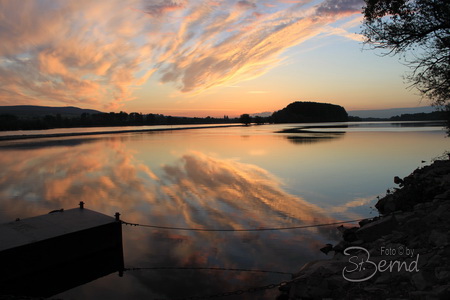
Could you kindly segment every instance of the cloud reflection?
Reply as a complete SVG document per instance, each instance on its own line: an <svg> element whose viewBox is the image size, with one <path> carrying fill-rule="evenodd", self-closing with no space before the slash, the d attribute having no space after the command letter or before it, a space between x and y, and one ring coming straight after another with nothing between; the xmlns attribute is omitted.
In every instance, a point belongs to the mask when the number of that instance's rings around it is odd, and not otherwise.
<svg viewBox="0 0 450 300"><path fill-rule="evenodd" d="M182 207L188 211L206 209L213 217L209 226L220 227L215 224L229 228L240 229L245 224L252 226L270 227L287 221L311 223L329 220L322 209L284 191L281 182L265 170L254 165L242 163L237 161L219 159L197 152L193 152L183 156L176 166L164 166L167 177L171 196L177 202L186 204ZM204 225L195 220L190 219L191 225L196 227ZM270 211L275 214L269 218L260 212Z"/></svg>
<svg viewBox="0 0 450 300"><path fill-rule="evenodd" d="M2 221L41 214L56 208L74 208L80 200L86 202L86 207L112 215L116 211L121 212L124 220L137 223L182 227L235 228L281 227L334 221L322 209L285 191L281 182L261 167L232 160L219 158L199 152L186 153L173 162L167 162L157 171L137 159L135 153L119 138L104 138L92 143L66 143L60 147L26 148L22 145L17 149L6 148L0 149L0 194L1 204L0 217ZM318 248L335 237L335 228L326 228L286 232L225 233L154 230L146 228L124 227L125 265L130 266L172 266L250 268L295 271L304 262L318 255ZM135 280L125 291L137 297L146 298L149 294L170 297L180 297L180 289L174 290L172 285L183 286L181 293L185 295L206 294L246 287L264 285L270 280L281 281L287 279L265 274L231 273L149 271L125 274L135 278L141 285L137 289ZM95 289L95 283L81 288L78 292L83 293L84 289Z"/></svg>

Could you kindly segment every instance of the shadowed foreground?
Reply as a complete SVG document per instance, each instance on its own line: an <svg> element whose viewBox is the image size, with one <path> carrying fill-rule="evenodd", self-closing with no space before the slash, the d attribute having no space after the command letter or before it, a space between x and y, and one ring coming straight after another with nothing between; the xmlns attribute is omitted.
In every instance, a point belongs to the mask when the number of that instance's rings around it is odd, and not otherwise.
<svg viewBox="0 0 450 300"><path fill-rule="evenodd" d="M360 222L360 227L348 228L339 228L343 235L341 242L335 246L329 245L320 250L326 253L331 252L335 254L331 259L309 262L294 276L295 282L285 288L280 298L299 299L319 299L323 298L344 299L352 299L356 298L371 299L395 298L406 299L450 299L450 235L450 160L439 160L428 166L416 170L410 175L403 179L396 178L396 183L400 184L400 188L380 199L376 206L383 215L372 219L367 219Z"/></svg>

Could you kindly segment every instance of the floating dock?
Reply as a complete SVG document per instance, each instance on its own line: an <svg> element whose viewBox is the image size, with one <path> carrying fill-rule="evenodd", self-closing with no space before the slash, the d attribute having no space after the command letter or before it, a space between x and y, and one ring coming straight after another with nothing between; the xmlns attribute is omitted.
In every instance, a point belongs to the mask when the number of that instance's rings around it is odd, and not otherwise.
<svg viewBox="0 0 450 300"><path fill-rule="evenodd" d="M24 219L0 225L0 262L2 269L0 276L0 295L13 295L43 297L51 296L117 271L121 274L124 266L123 257L121 222L116 214L116 218L84 208L82 201L79 208L64 210L58 210L45 215Z"/></svg>

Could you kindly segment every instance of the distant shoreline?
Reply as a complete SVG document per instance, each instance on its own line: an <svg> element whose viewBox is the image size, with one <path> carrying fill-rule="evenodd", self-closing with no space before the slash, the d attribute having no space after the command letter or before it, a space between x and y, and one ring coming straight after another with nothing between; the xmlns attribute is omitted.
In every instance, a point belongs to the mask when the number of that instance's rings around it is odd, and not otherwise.
<svg viewBox="0 0 450 300"><path fill-rule="evenodd" d="M204 126L186 127L164 128L143 129L121 130L105 131L83 132L54 133L52 134L30 134L16 135L0 136L0 142L3 141L22 140L27 139L50 138L66 137L85 136L97 135L110 134L135 133L140 133L162 131L173 131L177 130L200 129L222 128L233 127L241 127L246 125L240 124L234 125L210 125Z"/></svg>
<svg viewBox="0 0 450 300"><path fill-rule="evenodd" d="M14 134L2 136L0 134L0 142L4 141L23 140L29 139L48 138L68 137L85 136L108 134L137 133L164 131L186 130L193 129L208 129L217 128L240 127L247 126L244 124L237 123L235 124L204 124L204 126L197 124L186 124L186 126L180 127L153 128L139 129L126 129L85 132L72 132L32 134ZM367 123L376 123L383 122L403 124L414 123L433 124L430 126L443 126L446 121L442 120L431 120L427 121L382 121L334 122L330 123L346 123L346 125L316 125L319 123L285 123L283 124L298 125L300 127L278 131L278 133L299 133L305 130L320 128L342 128L353 127L351 126ZM305 125L306 124L316 124L314 125ZM60 130L65 128L56 128ZM32 130L36 132L40 130Z"/></svg>

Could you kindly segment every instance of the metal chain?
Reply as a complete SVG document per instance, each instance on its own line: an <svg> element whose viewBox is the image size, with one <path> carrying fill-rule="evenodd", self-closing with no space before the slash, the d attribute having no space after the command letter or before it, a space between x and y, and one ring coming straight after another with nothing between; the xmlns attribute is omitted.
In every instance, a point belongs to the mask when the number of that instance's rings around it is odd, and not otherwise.
<svg viewBox="0 0 450 300"><path fill-rule="evenodd" d="M294 280L284 281L274 284L270 284L262 286L257 287L253 287L243 290L241 289L233 291L227 292L223 292L215 294L206 295L200 296L194 296L179 298L157 298L153 300L199 300L216 298L223 297L236 296L241 295L247 293L252 293L261 291L268 290L275 288L280 288L292 283L293 283L299 280L297 279L292 279Z"/></svg>
<svg viewBox="0 0 450 300"><path fill-rule="evenodd" d="M256 269L234 268L211 267L167 267L163 266L161 267L134 267L126 268L122 271L130 271L153 270L200 270L223 271L234 271L243 272L266 273L277 274L286 275L290 275L292 276L294 274L287 272L276 271L264 270Z"/></svg>
<svg viewBox="0 0 450 300"><path fill-rule="evenodd" d="M175 230L194 231L199 231L222 232L239 232L262 231L271 231L286 230L299 229L321 227L349 223L358 222L366 219L359 219L355 220L340 221L329 223L318 224L295 226L288 227L268 228L261 228L239 229L221 229L199 228L195 228L173 227L143 224L133 223L121 221L122 224L130 226L137 226L150 228L161 229Z"/></svg>

